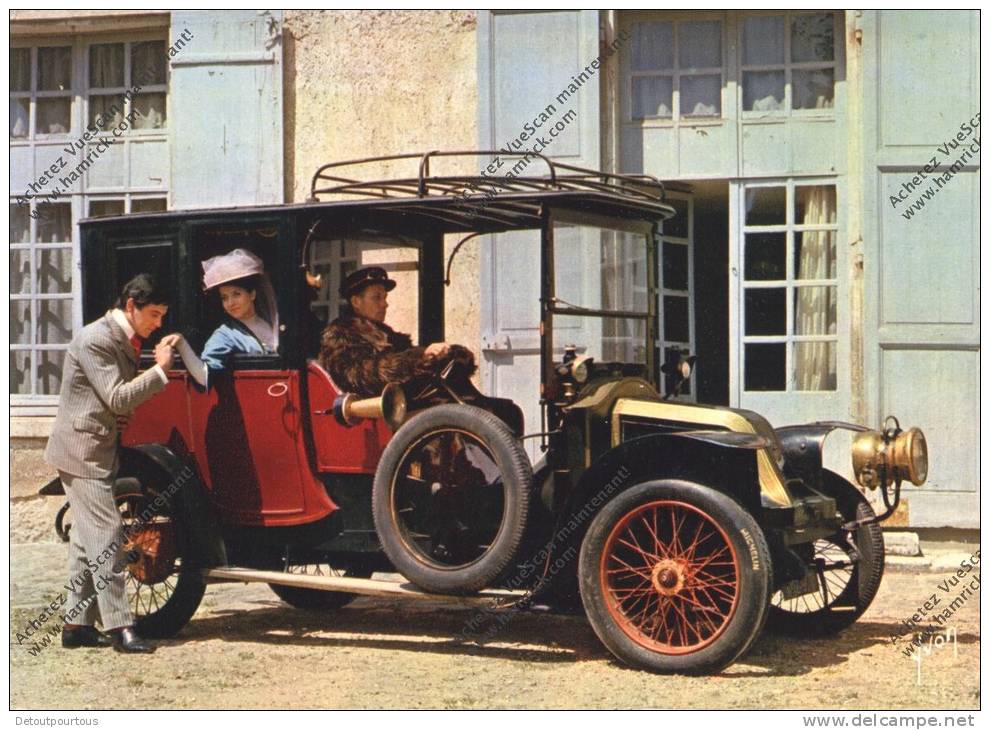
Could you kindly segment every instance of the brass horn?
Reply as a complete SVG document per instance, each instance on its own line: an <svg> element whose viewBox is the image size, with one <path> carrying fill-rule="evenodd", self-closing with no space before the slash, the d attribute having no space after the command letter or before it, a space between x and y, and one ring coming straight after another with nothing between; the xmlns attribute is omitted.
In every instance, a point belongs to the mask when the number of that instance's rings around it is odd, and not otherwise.
<svg viewBox="0 0 990 730"><path fill-rule="evenodd" d="M359 399L355 393L346 393L337 397L334 404L334 414L339 423L346 426L352 426L365 418L383 418L392 430L396 430L404 421L407 413L407 403L402 387L395 383L389 383L383 390L381 395L377 397Z"/></svg>

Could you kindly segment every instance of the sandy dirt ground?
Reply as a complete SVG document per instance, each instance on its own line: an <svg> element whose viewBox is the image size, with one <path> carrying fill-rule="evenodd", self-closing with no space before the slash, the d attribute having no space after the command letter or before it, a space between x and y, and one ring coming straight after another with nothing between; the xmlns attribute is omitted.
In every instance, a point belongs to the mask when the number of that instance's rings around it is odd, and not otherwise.
<svg viewBox="0 0 990 730"><path fill-rule="evenodd" d="M955 613L950 623L958 632L957 654L941 645L922 657L920 682L917 663L886 640L938 587L949 574L889 572L871 609L852 628L835 638L798 641L765 633L744 659L715 677L659 676L622 667L609 655L582 617L521 614L491 640L480 643L457 639L474 609L439 603L362 597L337 613L317 614L287 608L265 585L212 585L194 619L176 639L162 642L154 656L127 656L100 649L64 650L55 644L33 657L15 636L62 587L65 546L36 544L12 546L10 672L11 709L196 708L879 708L979 708L979 593Z"/></svg>

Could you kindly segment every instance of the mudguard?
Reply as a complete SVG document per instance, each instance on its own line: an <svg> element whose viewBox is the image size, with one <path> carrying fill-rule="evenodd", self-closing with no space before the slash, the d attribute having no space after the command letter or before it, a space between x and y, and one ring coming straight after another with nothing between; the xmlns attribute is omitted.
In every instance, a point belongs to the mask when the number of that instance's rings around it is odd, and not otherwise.
<svg viewBox="0 0 990 730"><path fill-rule="evenodd" d="M605 453L583 473L557 516L552 534L541 543L548 554L546 565L554 564L557 557L565 560L569 567L559 569L559 574L542 589L556 594L555 601L577 601L576 562L571 559L577 552L592 520L602 507L621 492L646 480L677 479L703 484L727 494L752 514L760 516L762 508L758 471L754 450L766 447L766 441L758 435L707 431L696 431L646 435L623 442Z"/></svg>
<svg viewBox="0 0 990 730"><path fill-rule="evenodd" d="M151 443L122 448L120 469L114 485L115 496L139 490L143 493L157 497L161 494L173 502L184 529L180 531L180 536L187 541L185 553L194 567L212 567L226 565L227 561L224 543L216 520L212 518L213 511L207 492L192 465L184 461L169 448L161 444ZM151 490L149 482L154 475L147 474L150 467L169 480L166 486L156 492Z"/></svg>
<svg viewBox="0 0 990 730"><path fill-rule="evenodd" d="M617 475L628 474L621 480L623 489L645 479L678 478L705 484L728 494L753 511L760 510L761 503L756 460L751 452L766 447L766 441L758 435L710 431L686 431L662 434L650 434L623 442L600 457L581 477L573 494L572 507L579 507L601 492L606 501L622 489L613 486Z"/></svg>
<svg viewBox="0 0 990 730"><path fill-rule="evenodd" d="M833 430L840 429L861 432L872 430L866 427L851 423L839 421L823 421L778 428L774 430L780 441L784 457L784 476L789 479L800 479L808 486L818 491L822 491L822 475L823 467L822 452L824 441Z"/></svg>

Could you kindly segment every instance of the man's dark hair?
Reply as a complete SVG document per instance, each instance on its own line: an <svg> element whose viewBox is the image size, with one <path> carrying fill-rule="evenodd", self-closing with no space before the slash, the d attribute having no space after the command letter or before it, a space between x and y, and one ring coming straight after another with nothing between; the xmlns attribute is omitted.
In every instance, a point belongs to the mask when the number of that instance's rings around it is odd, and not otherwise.
<svg viewBox="0 0 990 730"><path fill-rule="evenodd" d="M137 308L141 309L150 304L169 305L169 294L168 290L160 286L155 278L151 274L143 273L137 275L125 284L118 299L117 306L122 309L126 306L128 299L133 299Z"/></svg>

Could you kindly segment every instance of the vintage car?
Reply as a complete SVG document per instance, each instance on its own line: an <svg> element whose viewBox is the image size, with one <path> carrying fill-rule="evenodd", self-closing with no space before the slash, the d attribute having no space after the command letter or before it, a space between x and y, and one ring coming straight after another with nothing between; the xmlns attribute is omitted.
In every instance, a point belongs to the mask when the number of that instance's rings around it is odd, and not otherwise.
<svg viewBox="0 0 990 730"><path fill-rule="evenodd" d="M84 320L102 315L128 277L148 270L167 282L175 296L165 325L199 347L218 322L219 304L201 291L201 261L240 246L260 256L273 279L280 319L277 354L235 356L231 372L202 389L178 363L165 391L137 410L122 438L122 465L114 489L127 527L126 568L139 631L149 636L172 637L192 618L210 581L266 582L285 603L304 609L335 610L359 594L451 597L492 603L500 610L582 610L599 638L619 660L660 672L714 672L738 659L766 626L798 635L835 632L854 623L876 596L885 563L880 521L894 511L903 479L921 485L927 474L924 434L889 419L879 431L844 422L819 422L774 429L762 416L746 410L694 404L679 398L695 358L658 340L663 222L675 214L657 179L580 169L531 154L546 174L512 177L441 175L430 170L458 155L478 160L504 152L432 153L325 165L316 172L306 204L176 211L81 221ZM539 390L526 405L484 396L458 367L448 367L418 392L391 384L379 398L358 398L338 386L316 358L322 329L336 315L336 281L368 260L392 262L405 283L406 314L420 343L445 341L445 293L450 282L451 261L465 243L485 235L529 237L520 250L539 271ZM573 266L598 265L606 254L621 253L642 295L618 287L574 294ZM835 429L853 430L852 471L862 486L880 490L887 509L878 517L859 487L822 465L823 441ZM374 164L416 165L408 176L365 180L352 171ZM525 434L522 405L541 413L543 427ZM539 438L539 459L532 464L523 441ZM64 537L70 523L64 507L55 526ZM373 577L376 573L400 573L409 583Z"/></svg>

